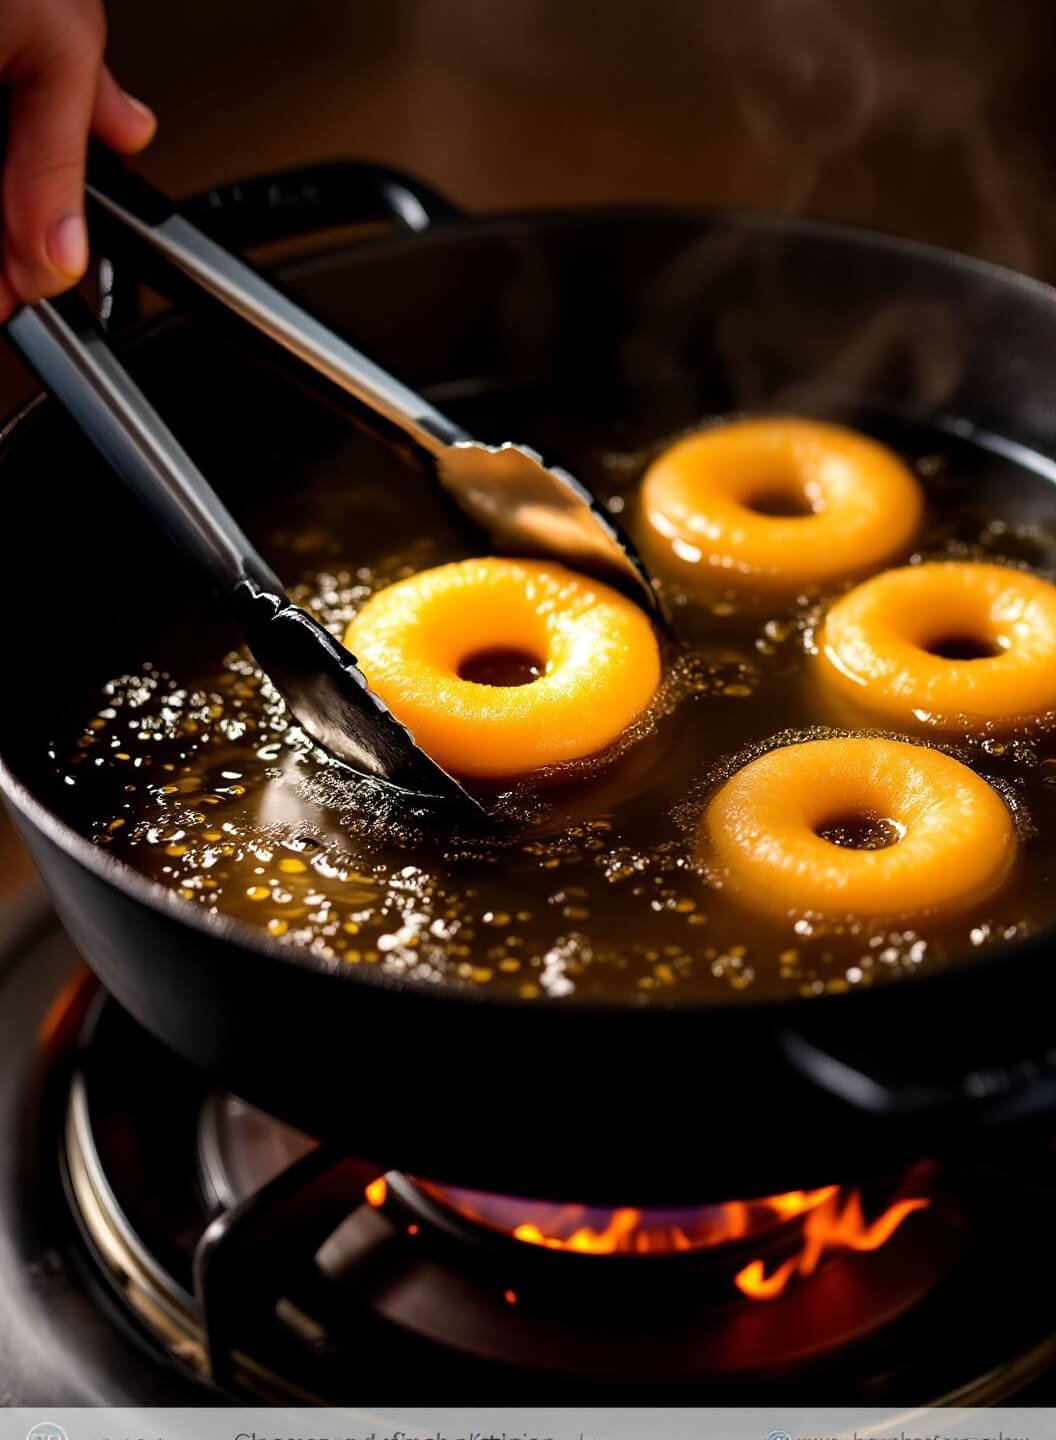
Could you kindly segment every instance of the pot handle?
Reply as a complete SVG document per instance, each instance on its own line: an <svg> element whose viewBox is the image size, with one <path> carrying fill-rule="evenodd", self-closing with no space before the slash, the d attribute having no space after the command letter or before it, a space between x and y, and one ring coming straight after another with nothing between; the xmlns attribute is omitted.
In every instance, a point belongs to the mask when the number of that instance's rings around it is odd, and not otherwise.
<svg viewBox="0 0 1056 1440"><path fill-rule="evenodd" d="M369 162L343 160L289 169L214 188L190 199L180 210L190 220L208 226L222 243L238 248L252 248L329 228L362 223L392 221L411 231L423 231L436 223L457 218L462 214L451 202L423 182L394 169Z"/></svg>
<svg viewBox="0 0 1056 1440"><path fill-rule="evenodd" d="M786 1060L811 1087L848 1108L874 1118L960 1118L977 1123L1007 1123L1056 1106L1056 1049L1049 1048L1035 1055L1002 1064L968 1067L954 1079L946 1082L883 1076L857 1056L852 1060L840 1057L797 1032L785 1031L777 1041Z"/></svg>
<svg viewBox="0 0 1056 1440"><path fill-rule="evenodd" d="M341 160L277 171L216 187L192 197L179 206L180 212L228 248L246 250L344 226L392 221L405 230L421 232L438 223L459 219L465 213L430 186L396 169L363 161ZM126 283L112 260L104 258L97 267L98 312L105 329L116 330L139 319L136 284Z"/></svg>

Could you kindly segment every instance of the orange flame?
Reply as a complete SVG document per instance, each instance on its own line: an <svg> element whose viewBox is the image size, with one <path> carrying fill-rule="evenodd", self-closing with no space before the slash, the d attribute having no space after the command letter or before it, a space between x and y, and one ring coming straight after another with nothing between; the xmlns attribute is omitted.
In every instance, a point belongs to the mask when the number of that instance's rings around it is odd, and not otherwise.
<svg viewBox="0 0 1056 1440"><path fill-rule="evenodd" d="M368 1204L374 1208L382 1208L386 1203L388 1192L388 1185L385 1176L379 1176L367 1185L364 1193Z"/></svg>
<svg viewBox="0 0 1056 1440"><path fill-rule="evenodd" d="M705 1249L737 1242L745 1244L802 1218L799 1250L768 1275L764 1258L755 1258L733 1277L740 1292L754 1301L780 1297L794 1277L813 1276L826 1252L842 1249L861 1253L880 1249L911 1214L932 1204L923 1196L896 1200L871 1224L864 1219L860 1191L833 1186L679 1210L648 1210L626 1207L609 1210L572 1204L561 1206L449 1188L419 1179L418 1188L468 1219L515 1238L519 1242L551 1250L590 1254L661 1254ZM368 1204L379 1209L386 1203L389 1188L383 1175L365 1188Z"/></svg>
<svg viewBox="0 0 1056 1440"><path fill-rule="evenodd" d="M877 1220L868 1225L864 1219L860 1193L853 1190L842 1207L838 1190L833 1186L824 1202L809 1214L804 1225L801 1250L767 1276L763 1259L753 1260L735 1276L735 1283L743 1294L754 1300L768 1300L780 1296L794 1276L807 1277L813 1275L826 1251L842 1248L858 1252L874 1251L883 1246L912 1212L927 1208L931 1202L924 1198L903 1199L890 1205Z"/></svg>
<svg viewBox="0 0 1056 1440"><path fill-rule="evenodd" d="M614 1211L609 1222L603 1230L597 1232L589 1227L576 1228L567 1238L546 1235L536 1224L529 1222L518 1225L513 1232L514 1238L526 1243L554 1249L572 1250L582 1253L611 1253L626 1247L628 1240L638 1229L641 1219L641 1211L630 1208L622 1208Z"/></svg>
<svg viewBox="0 0 1056 1440"><path fill-rule="evenodd" d="M545 1228L531 1220L518 1225L511 1231L517 1240L550 1249L590 1254L632 1253L661 1253L683 1251L725 1244L766 1227L760 1223L760 1213L782 1223L822 1205L837 1193L837 1186L811 1191L796 1191L752 1201L728 1203L707 1209L708 1223L697 1227L692 1234L676 1223L658 1224L647 1213L635 1208L616 1208L602 1229L580 1224L569 1233L569 1227L588 1214L585 1206L569 1206L547 1220Z"/></svg>

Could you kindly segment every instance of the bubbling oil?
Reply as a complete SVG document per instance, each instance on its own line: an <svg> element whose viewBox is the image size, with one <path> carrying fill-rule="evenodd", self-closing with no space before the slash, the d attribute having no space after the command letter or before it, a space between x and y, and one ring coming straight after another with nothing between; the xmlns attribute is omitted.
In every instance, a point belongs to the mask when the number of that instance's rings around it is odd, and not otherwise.
<svg viewBox="0 0 1056 1440"><path fill-rule="evenodd" d="M157 662L108 680L78 733L57 738L52 751L73 815L95 843L193 905L241 920L337 969L368 966L421 982L477 986L525 1000L599 998L630 1003L726 1002L845 991L907 977L1046 926L1056 918L1048 884L1056 842L1056 745L1044 726L1022 735L981 734L937 741L1001 789L1020 828L1022 855L1012 883L957 920L869 924L790 913L785 923L754 915L726 896L699 847L702 808L725 776L773 744L842 732L811 674L815 632L829 595L804 595L783 606L725 593L702 598L670 586L664 594L675 622L662 685L650 709L607 755L485 792L503 823L495 834L444 834L382 790L331 765L292 719L272 686L243 652L210 653L207 635L193 654L176 630L158 633ZM1056 561L1056 490L1049 481L963 439L883 423L860 424L901 452L927 489L929 519L915 556L1000 559L1048 574ZM283 573L304 575L293 591L337 636L372 593L409 573L473 553L464 535L409 499L400 516L406 532L393 544L391 517L373 522L369 485L361 507L325 484L298 498L297 522L276 529L269 554ZM634 535L638 481L656 448L618 426L576 426L559 416L531 436L547 450L557 447ZM838 817L833 844L890 844L878 816L859 834L853 817ZM531 433L511 414L498 421L512 433Z"/></svg>

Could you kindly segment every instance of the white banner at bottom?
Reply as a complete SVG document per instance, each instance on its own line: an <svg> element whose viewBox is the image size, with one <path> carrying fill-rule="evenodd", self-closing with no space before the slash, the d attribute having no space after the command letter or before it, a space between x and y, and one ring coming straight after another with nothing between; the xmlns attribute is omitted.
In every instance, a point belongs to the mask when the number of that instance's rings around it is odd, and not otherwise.
<svg viewBox="0 0 1056 1440"><path fill-rule="evenodd" d="M886 1410L798 1409L421 1407L370 1409L261 1408L234 1406L230 1408L0 1408L0 1440L1056 1440L1056 1408L1005 1408L980 1411L945 1409Z"/></svg>

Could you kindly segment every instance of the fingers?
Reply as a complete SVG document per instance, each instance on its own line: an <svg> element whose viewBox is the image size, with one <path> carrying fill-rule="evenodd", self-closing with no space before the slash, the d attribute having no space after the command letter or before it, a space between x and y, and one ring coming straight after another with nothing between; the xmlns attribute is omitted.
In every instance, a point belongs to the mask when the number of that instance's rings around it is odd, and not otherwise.
<svg viewBox="0 0 1056 1440"><path fill-rule="evenodd" d="M156 118L149 108L123 90L115 80L107 66L103 65L99 72L91 121L91 132L107 146L121 154L132 155L143 149L153 138L157 126Z"/></svg>
<svg viewBox="0 0 1056 1440"><path fill-rule="evenodd" d="M101 26L85 29L25 58L12 72L9 100L8 139L3 175L4 269L7 282L24 302L55 294L80 278L87 266L88 248L83 212L86 140L95 102L103 39Z"/></svg>
<svg viewBox="0 0 1056 1440"><path fill-rule="evenodd" d="M0 0L0 69L9 92L7 138L2 180L3 250L0 271L0 324L17 304L56 294L81 278L88 262L88 239L84 219L84 172L89 129L105 144L123 154L133 154L150 142L157 124L151 111L120 88L102 61L105 26L100 0L63 0L62 4L23 0L4 11L5 0Z"/></svg>

